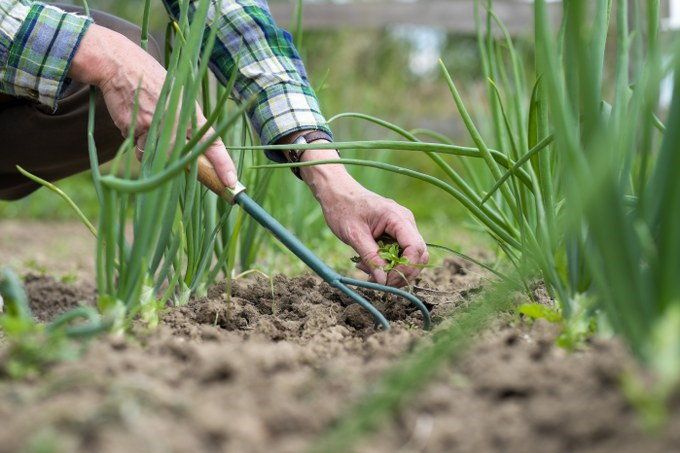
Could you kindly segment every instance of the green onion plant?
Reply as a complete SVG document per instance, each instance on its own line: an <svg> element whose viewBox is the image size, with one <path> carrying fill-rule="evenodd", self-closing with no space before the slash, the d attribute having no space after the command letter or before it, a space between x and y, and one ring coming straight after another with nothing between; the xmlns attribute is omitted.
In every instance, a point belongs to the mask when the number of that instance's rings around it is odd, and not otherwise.
<svg viewBox="0 0 680 453"><path fill-rule="evenodd" d="M327 148L419 152L437 164L439 175L367 159L342 159L293 165L300 166L336 162L375 168L428 182L463 205L477 224L496 241L508 264L529 290L531 280L540 277L557 300L564 319L604 312L608 324L627 341L632 350L646 363L654 366L661 348L658 331L676 332L680 303L680 281L675 275L680 267L680 215L675 208L680 200L678 133L661 122L658 104L659 82L678 62L663 66L664 56L678 54L673 39L667 49L662 49L659 27L659 1L653 0L631 13L627 0L592 2L573 0L564 3L561 26L554 27L543 0L535 0L534 61L528 65L517 52L509 34L494 12L492 1L478 2L478 43L486 79L490 127L481 128L470 114L446 65L440 61L440 69L473 147L456 146L453 139L433 131L421 129L410 131L368 114L348 113L341 117L373 122L400 136L401 140L362 141L330 144ZM680 373L678 345L672 345L673 366L656 364L665 382L676 382ZM677 83L667 123L674 124L680 117L680 96ZM268 168L293 166L285 164L260 166ZM608 49L614 51L610 63ZM485 137L481 130L492 131Z"/></svg>
<svg viewBox="0 0 680 453"><path fill-rule="evenodd" d="M535 0L535 61L530 71L521 63L508 36L487 2L486 29L480 28L479 44L487 79L492 137L484 139L463 106L454 84L443 63L441 68L476 149L460 159L471 193L450 174L450 181L410 169L363 160L346 160L347 164L369 166L425 180L453 195L456 188L466 196L454 195L497 241L521 276L540 275L561 306L560 312L534 303L520 305L519 312L528 317L593 325L593 313L604 313L606 324L621 336L657 379L653 387L625 378L624 389L651 422L663 421L664 403L678 388L680 376L680 245L680 177L680 135L672 126L680 120L680 43L671 36L660 36L659 1L637 2L631 12L628 0L587 1L573 0L563 2L562 25L555 30L544 0ZM384 376L377 391L363 398L321 440L318 451L347 451L400 407L416 386L403 386L401 380L418 373L432 372L450 360L450 352L424 366L416 360L436 352L437 343L414 356L414 363L396 367ZM437 152L426 144L360 143L335 145L368 149L402 149ZM669 111L660 111L659 82L673 69L675 74L674 91ZM448 145L438 152L453 155L452 139L432 131L416 130L408 141L421 136ZM500 152L510 165L501 170L496 159L487 142ZM442 333L464 331L466 323L445 328ZM490 26L495 23L501 30L501 40L495 39ZM494 214L489 225L480 214ZM496 292L488 303L507 296ZM661 64L671 54L672 65ZM447 339L452 350L459 342ZM470 157L485 165L471 165ZM506 234L502 237L496 227L502 227ZM594 327L604 330L602 322ZM662 38L670 45L662 47Z"/></svg>
<svg viewBox="0 0 680 453"><path fill-rule="evenodd" d="M138 314L151 325L156 325L160 311L170 303L183 304L194 294L201 294L222 275L230 281L236 269L243 272L252 268L267 234L251 219L198 183L196 160L216 138L242 146L232 157L237 165L239 178L249 189L251 197L264 204L273 172L247 172L246 167L263 163L264 154L247 152L244 147L259 144L244 113L250 102L237 106L230 98L236 78L236 70L222 86L208 71L209 56L215 43L216 29L205 32L210 1L196 2L189 22L189 1L181 2L179 20L170 22L166 28L165 61L168 76L163 86L158 106L149 131L140 170L134 162L134 130L123 143L106 175L100 171L94 134L96 126L94 88L91 92L88 139L94 187L101 207L96 228L66 193L54 185L20 169L24 175L56 193L68 204L97 239L96 271L99 306L103 314L114 321L114 330L120 332ZM140 46L147 49L149 37L150 0L145 0ZM199 127L196 123L197 104L207 117L207 123ZM183 133L187 129L194 132L188 137ZM90 9L84 1L86 15Z"/></svg>
<svg viewBox="0 0 680 453"><path fill-rule="evenodd" d="M244 115L248 102L237 108L227 100L235 81L235 72L225 86L215 86L208 75L209 56L215 43L216 30L205 31L210 1L198 1L189 22L189 1L181 2L179 20L167 27L166 50L167 77L151 124L138 175L134 177L131 169L134 152L133 130L121 147L107 175L100 174L93 134L95 126L94 109L90 109L89 137L93 179L101 204L97 242L97 282L100 309L115 320L115 329L120 332L137 314L152 326L158 323L158 314L168 303L183 304L193 294L203 292L221 274L230 277L235 264L236 246L245 223L232 207L200 185L197 179L197 159L217 137L247 145L253 142ZM198 127L195 119L199 98L208 122ZM257 235L252 233L243 239L251 252L256 248ZM242 151L237 161L242 171L247 158ZM148 14L144 15L142 46L145 42ZM127 233L129 218L132 225L131 239ZM259 182L267 176L255 175ZM187 139L186 130L193 131Z"/></svg>

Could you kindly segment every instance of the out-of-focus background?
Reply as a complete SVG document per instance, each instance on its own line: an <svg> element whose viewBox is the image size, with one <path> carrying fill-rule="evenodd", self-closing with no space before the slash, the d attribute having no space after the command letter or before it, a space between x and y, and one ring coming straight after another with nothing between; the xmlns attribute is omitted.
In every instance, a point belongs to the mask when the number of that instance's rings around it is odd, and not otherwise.
<svg viewBox="0 0 680 453"><path fill-rule="evenodd" d="M485 129L488 112L484 78L477 46L474 0L304 0L303 5L304 34L301 49L313 86L324 86L318 93L325 115L329 117L342 112L359 112L374 115L407 128L425 127L447 135L458 145L470 144L438 67L439 58L445 62L484 136L491 136ZM442 226L458 219L465 226L462 210L455 203L443 205L431 199L439 195L414 180L379 171L354 168L353 173L368 187L397 200L414 211L428 241L456 247L458 238L445 237ZM278 216L306 241L332 244L330 232L324 228L320 212L305 187L283 170L275 183L291 197L280 197L281 209ZM515 44L526 64L530 66L533 59L527 43L533 33L532 2L520 0L495 0L494 10L513 36ZM21 201L10 203L0 202L0 218L73 219L73 214L55 195L43 189ZM365 122L343 118L332 125L338 141L398 138L392 133ZM89 176L85 173L60 182L60 186L82 207L88 217L95 220L98 207ZM362 153L348 152L344 155L379 159L436 174L431 161L419 154L391 151L367 151ZM112 13L140 24L144 2L136 0L90 0L90 7ZM279 26L290 30L296 0L270 0L270 7ZM161 0L153 0L151 20L152 32L161 43L168 18ZM662 2L667 25L680 24L680 7L672 0Z"/></svg>

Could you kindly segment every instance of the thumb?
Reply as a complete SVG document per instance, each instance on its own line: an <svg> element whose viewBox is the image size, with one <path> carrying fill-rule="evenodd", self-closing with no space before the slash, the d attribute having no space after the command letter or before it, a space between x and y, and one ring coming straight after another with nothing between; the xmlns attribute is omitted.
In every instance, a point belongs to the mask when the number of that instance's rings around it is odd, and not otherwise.
<svg viewBox="0 0 680 453"><path fill-rule="evenodd" d="M220 181L227 187L234 188L238 180L236 168L225 146L219 137L213 142L212 142L204 154L213 167ZM201 112L200 107L197 106L197 124L201 128L207 121ZM202 143L209 137L214 136L215 130L211 127L207 129L207 133L200 138ZM191 129L187 132L191 134Z"/></svg>
<svg viewBox="0 0 680 453"><path fill-rule="evenodd" d="M383 268L386 263L378 254L378 245L373 237L368 230L361 230L353 239L351 245L359 255L364 266L367 267L373 280L380 284L385 284L387 280L387 275Z"/></svg>
<svg viewBox="0 0 680 453"><path fill-rule="evenodd" d="M231 188L234 188L237 182L237 174L235 166L228 152L220 140L217 140L212 144L205 153L205 155L214 167L215 171L222 183Z"/></svg>

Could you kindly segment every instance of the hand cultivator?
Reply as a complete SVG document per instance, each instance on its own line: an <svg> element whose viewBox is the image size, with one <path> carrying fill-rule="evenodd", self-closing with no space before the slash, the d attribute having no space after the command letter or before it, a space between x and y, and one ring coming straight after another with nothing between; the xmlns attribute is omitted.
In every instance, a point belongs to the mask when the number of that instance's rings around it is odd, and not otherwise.
<svg viewBox="0 0 680 453"><path fill-rule="evenodd" d="M290 250L326 282L351 298L372 314L377 323L385 329L389 329L389 323L382 313L350 286L366 288L393 294L404 298L417 307L423 315L424 329L429 329L431 324L430 315L423 302L413 295L405 291L396 288L356 279L340 275L326 264L246 193L246 188L239 182L235 189L226 188L217 176L212 166L207 159L201 156L198 161L198 178L207 187L221 197L233 204L237 204L261 225L266 228Z"/></svg>

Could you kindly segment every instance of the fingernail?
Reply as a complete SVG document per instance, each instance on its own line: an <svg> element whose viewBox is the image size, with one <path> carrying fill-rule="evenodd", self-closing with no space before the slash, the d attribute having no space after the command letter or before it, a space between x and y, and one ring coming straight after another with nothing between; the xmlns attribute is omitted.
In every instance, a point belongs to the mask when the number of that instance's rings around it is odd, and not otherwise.
<svg viewBox="0 0 680 453"><path fill-rule="evenodd" d="M238 179L236 174L233 170L228 171L228 172L226 177L228 186L232 188L236 185Z"/></svg>

